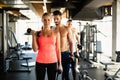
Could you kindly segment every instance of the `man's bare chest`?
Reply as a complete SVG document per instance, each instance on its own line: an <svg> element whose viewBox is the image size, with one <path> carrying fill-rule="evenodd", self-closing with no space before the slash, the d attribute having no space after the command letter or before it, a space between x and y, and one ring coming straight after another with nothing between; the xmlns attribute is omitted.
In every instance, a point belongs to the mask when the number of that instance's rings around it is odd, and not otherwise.
<svg viewBox="0 0 120 80"><path fill-rule="evenodd" d="M66 29L60 29L60 35L63 36L67 36L68 32Z"/></svg>

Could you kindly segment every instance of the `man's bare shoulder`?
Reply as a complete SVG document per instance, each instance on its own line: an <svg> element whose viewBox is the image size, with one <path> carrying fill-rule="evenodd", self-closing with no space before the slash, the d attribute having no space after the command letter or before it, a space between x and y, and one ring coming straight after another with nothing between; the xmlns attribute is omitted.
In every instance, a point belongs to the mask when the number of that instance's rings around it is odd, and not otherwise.
<svg viewBox="0 0 120 80"><path fill-rule="evenodd" d="M61 25L60 28L61 31L68 31L68 27L65 25Z"/></svg>
<svg viewBox="0 0 120 80"><path fill-rule="evenodd" d="M68 26L64 25L64 27L67 31L71 30Z"/></svg>
<svg viewBox="0 0 120 80"><path fill-rule="evenodd" d="M73 27L72 30L73 33L76 32L76 28Z"/></svg>
<svg viewBox="0 0 120 80"><path fill-rule="evenodd" d="M62 28L66 29L68 27L66 25L62 24L61 27Z"/></svg>

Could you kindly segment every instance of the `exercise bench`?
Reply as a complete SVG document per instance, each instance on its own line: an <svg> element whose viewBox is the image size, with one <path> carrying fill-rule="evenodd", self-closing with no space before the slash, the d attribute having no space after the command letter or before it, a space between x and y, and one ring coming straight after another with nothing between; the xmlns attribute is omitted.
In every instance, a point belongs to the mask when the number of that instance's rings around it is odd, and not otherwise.
<svg viewBox="0 0 120 80"><path fill-rule="evenodd" d="M102 69L106 71L107 70L108 70L107 66L108 68L108 65L115 65L115 62L109 61L100 61L101 65L102 64L106 66Z"/></svg>
<svg viewBox="0 0 120 80"><path fill-rule="evenodd" d="M25 71L30 72L31 71L29 67L29 63L28 60L31 59L32 59L32 57L24 56L23 59L24 61L25 59L26 63L27 70ZM22 64L21 63L21 65L22 65ZM23 66L24 66L24 65L23 64Z"/></svg>

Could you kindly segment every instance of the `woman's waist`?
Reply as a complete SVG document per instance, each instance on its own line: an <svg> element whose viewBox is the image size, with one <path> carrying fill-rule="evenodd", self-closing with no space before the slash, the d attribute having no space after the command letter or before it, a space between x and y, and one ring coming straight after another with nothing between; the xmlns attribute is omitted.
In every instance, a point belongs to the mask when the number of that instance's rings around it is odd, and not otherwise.
<svg viewBox="0 0 120 80"><path fill-rule="evenodd" d="M49 52L45 53L38 52L38 54L36 58L37 63L38 62L45 63L50 63L57 62L57 57L56 52L50 53Z"/></svg>
<svg viewBox="0 0 120 80"><path fill-rule="evenodd" d="M36 59L36 62L41 63L47 64L56 63L58 62L56 58L56 60L46 60Z"/></svg>
<svg viewBox="0 0 120 80"><path fill-rule="evenodd" d="M38 56L50 57L55 56L56 58L56 51L54 50L39 50L38 52Z"/></svg>

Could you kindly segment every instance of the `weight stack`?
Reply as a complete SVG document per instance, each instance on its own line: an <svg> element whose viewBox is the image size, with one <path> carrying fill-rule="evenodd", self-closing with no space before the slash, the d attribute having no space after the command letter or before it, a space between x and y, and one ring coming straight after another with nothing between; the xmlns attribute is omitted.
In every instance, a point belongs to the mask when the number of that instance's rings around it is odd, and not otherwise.
<svg viewBox="0 0 120 80"><path fill-rule="evenodd" d="M116 61L116 62L120 62L120 51L116 51L117 56Z"/></svg>

